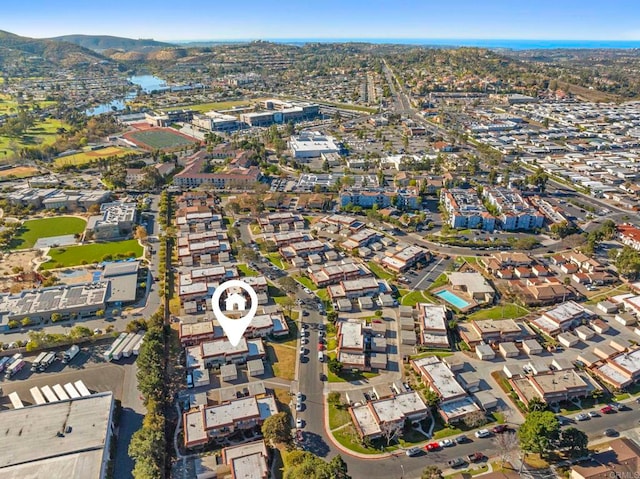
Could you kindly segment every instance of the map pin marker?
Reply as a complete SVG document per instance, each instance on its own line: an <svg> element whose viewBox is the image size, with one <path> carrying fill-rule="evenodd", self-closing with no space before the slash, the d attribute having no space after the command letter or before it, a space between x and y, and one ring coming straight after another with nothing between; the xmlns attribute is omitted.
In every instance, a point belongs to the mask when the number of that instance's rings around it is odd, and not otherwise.
<svg viewBox="0 0 640 479"><path fill-rule="evenodd" d="M244 333L256 314L258 305L258 300L256 292L251 286L244 282L239 280L230 280L219 285L215 290L211 299L211 305L214 315L233 347L238 345ZM235 292L228 295L225 301L226 310L244 312L243 316L237 319L229 317L223 313L220 307L220 299L223 293L232 288L240 288L247 292L250 298L251 304L248 310L246 308L246 299L241 295Z"/></svg>

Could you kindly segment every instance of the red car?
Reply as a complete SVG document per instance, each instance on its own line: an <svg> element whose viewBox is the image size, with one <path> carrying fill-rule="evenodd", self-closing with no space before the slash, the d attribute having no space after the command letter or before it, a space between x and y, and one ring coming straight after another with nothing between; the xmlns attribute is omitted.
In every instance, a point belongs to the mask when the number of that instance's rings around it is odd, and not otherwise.
<svg viewBox="0 0 640 479"><path fill-rule="evenodd" d="M322 343L318 343L318 351L323 351L324 349L324 345Z"/></svg>
<svg viewBox="0 0 640 479"><path fill-rule="evenodd" d="M428 451L436 451L440 449L440 445L436 442L434 442L426 445L425 448Z"/></svg>
<svg viewBox="0 0 640 479"><path fill-rule="evenodd" d="M601 408L600 412L603 414L610 414L615 412L615 410L610 406L608 405L602 408Z"/></svg>
<svg viewBox="0 0 640 479"><path fill-rule="evenodd" d="M495 433L502 433L506 431L507 431L508 428L507 425L501 424L492 428L492 432Z"/></svg>

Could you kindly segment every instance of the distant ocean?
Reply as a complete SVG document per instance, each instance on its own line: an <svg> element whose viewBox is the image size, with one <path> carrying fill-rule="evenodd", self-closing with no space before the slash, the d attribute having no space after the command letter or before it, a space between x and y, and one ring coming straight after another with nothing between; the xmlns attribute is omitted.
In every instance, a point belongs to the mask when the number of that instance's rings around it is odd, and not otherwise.
<svg viewBox="0 0 640 479"><path fill-rule="evenodd" d="M352 42L382 44L400 44L409 45L463 47L479 47L497 49L526 50L531 49L633 49L640 48L640 41L586 40L529 40L507 39L396 39L374 38L365 39L351 38L320 39L307 38L305 39L265 39L265 41L296 45L302 45L308 43L337 43ZM240 43L252 41L250 38L245 40L181 40L173 43L209 43L213 44L234 43Z"/></svg>

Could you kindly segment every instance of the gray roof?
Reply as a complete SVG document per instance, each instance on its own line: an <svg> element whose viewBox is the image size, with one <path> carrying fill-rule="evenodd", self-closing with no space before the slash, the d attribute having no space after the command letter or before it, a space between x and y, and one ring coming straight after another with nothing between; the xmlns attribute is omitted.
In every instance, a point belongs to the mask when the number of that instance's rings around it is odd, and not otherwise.
<svg viewBox="0 0 640 479"><path fill-rule="evenodd" d="M46 477L50 479L66 479L70 478L97 479L101 477L103 455L109 455L104 449L109 432L112 412L113 395L110 391L78 399L0 411L0 422L3 432L0 436L0 468L2 478ZM67 426L71 427L71 432L65 433L63 437L57 437L58 433L64 431Z"/></svg>

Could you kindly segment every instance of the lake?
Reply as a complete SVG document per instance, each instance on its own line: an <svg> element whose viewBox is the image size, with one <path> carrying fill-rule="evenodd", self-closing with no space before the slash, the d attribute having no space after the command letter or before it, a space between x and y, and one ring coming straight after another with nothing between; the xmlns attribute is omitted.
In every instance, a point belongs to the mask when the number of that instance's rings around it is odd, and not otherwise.
<svg viewBox="0 0 640 479"><path fill-rule="evenodd" d="M135 76L132 76L127 79L129 82L141 88L144 93L151 93L155 91L161 91L169 88L164 80L153 75L139 75ZM84 111L87 116L93 116L114 111L123 111L126 107L126 101L134 99L137 95L137 91L131 91L122 99L116 99L108 103L104 103Z"/></svg>

